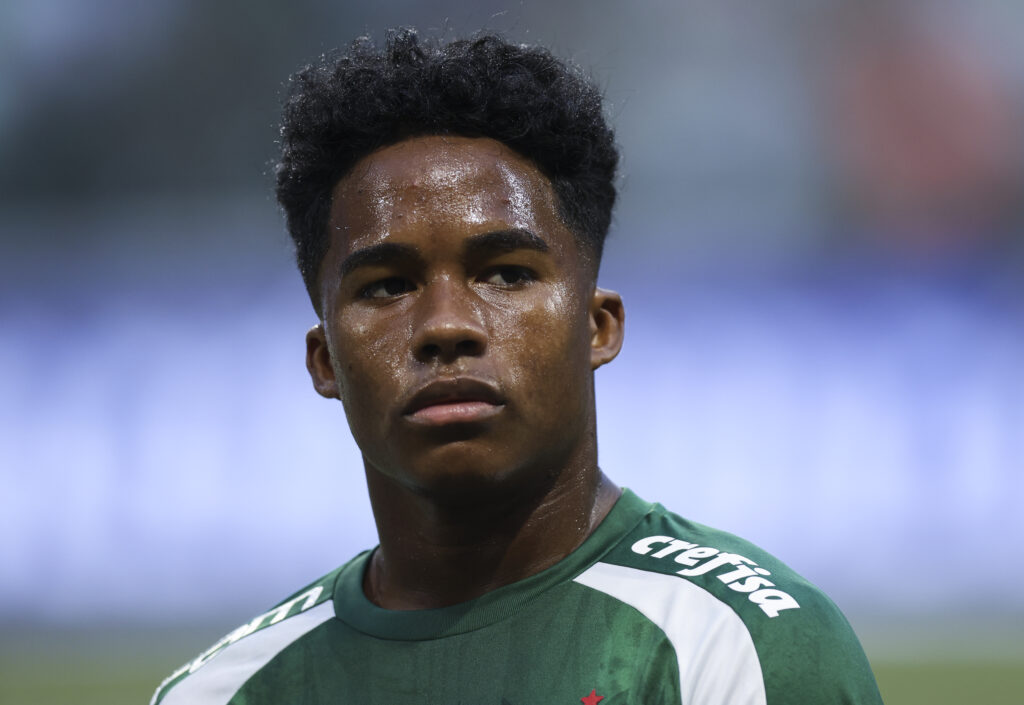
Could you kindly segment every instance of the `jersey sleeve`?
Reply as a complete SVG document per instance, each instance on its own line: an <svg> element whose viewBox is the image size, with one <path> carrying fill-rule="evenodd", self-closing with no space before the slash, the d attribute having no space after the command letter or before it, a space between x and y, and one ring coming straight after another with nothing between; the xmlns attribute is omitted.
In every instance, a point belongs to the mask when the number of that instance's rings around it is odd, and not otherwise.
<svg viewBox="0 0 1024 705"><path fill-rule="evenodd" d="M835 604L813 586L793 592L801 607L769 622L750 623L764 678L767 705L784 705L796 703L814 703L818 705L881 705L882 701L875 679L865 654L852 628Z"/></svg>
<svg viewBox="0 0 1024 705"><path fill-rule="evenodd" d="M295 593L285 600L229 633L195 658L175 671L158 686L151 699L150 705L223 705L231 701L232 694L276 655L295 641L333 616L332 590L340 568Z"/></svg>
<svg viewBox="0 0 1024 705"><path fill-rule="evenodd" d="M605 556L604 561L666 576L693 589L672 591L675 613L685 608L690 612L674 642L691 642L702 617L708 624L690 656L680 660L683 693L707 694L686 705L719 705L721 689L734 687L739 675L732 656L741 646L754 652L742 665L742 682L758 681L746 696L726 700L752 705L881 705L881 698L867 658L850 624L837 607L818 587L760 548L736 536L681 518L658 507L639 525L630 537ZM667 625L680 620L676 618L663 620Z"/></svg>

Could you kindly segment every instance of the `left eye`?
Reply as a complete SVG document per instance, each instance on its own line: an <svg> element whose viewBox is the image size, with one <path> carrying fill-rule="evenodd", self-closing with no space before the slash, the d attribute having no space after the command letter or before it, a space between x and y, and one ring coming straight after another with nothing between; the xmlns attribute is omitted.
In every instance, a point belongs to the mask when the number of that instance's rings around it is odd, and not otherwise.
<svg viewBox="0 0 1024 705"><path fill-rule="evenodd" d="M531 271L525 267L515 266L502 266L494 269L487 274L482 280L488 283L506 287L518 285L533 281L535 277Z"/></svg>
<svg viewBox="0 0 1024 705"><path fill-rule="evenodd" d="M413 284L407 280L399 277L387 277L371 284L363 288L359 293L360 298L370 299L387 298L399 296L410 291L414 288Z"/></svg>

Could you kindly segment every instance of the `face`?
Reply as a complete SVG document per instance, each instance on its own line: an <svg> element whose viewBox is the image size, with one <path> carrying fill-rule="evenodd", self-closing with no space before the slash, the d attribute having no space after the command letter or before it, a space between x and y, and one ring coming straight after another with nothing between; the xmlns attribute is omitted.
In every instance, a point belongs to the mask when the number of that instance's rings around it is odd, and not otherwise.
<svg viewBox="0 0 1024 705"><path fill-rule="evenodd" d="M333 190L329 247L320 270L321 323L307 335L307 364L318 393L341 400L369 472L382 473L415 493L464 492L475 486L498 487L550 477L571 466L596 462L592 371L616 356L622 341L622 305L617 295L594 287L592 269L571 231L562 223L551 184L530 161L490 139L434 136L411 139L380 150L363 159Z"/></svg>

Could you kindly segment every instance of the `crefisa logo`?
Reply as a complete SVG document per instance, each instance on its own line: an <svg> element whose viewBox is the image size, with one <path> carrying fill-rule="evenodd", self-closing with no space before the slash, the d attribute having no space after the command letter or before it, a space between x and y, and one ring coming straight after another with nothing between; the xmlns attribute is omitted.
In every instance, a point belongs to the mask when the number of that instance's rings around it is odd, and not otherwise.
<svg viewBox="0 0 1024 705"><path fill-rule="evenodd" d="M689 577L701 576L717 570L727 570L714 576L732 590L742 593L748 593L748 599L771 618L777 617L782 610L797 609L799 605L793 597L776 587L768 577L771 573L746 557L733 553L725 553L714 547L700 545L669 536L650 536L635 542L631 547L635 553L657 559L665 559L672 556L675 563L686 567L675 572L679 575Z"/></svg>

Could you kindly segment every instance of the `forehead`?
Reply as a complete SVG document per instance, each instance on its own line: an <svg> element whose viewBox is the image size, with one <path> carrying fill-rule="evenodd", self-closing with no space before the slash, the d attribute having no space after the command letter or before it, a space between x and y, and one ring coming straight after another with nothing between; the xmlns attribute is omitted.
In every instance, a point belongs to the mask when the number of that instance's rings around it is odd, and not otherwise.
<svg viewBox="0 0 1024 705"><path fill-rule="evenodd" d="M550 182L531 161L493 139L444 136L430 136L410 139L381 149L362 159L334 188L331 212L332 244L354 246L368 245L407 229L449 229L454 227L485 230L493 227L526 229L556 239L571 237L558 214L556 198Z"/></svg>

